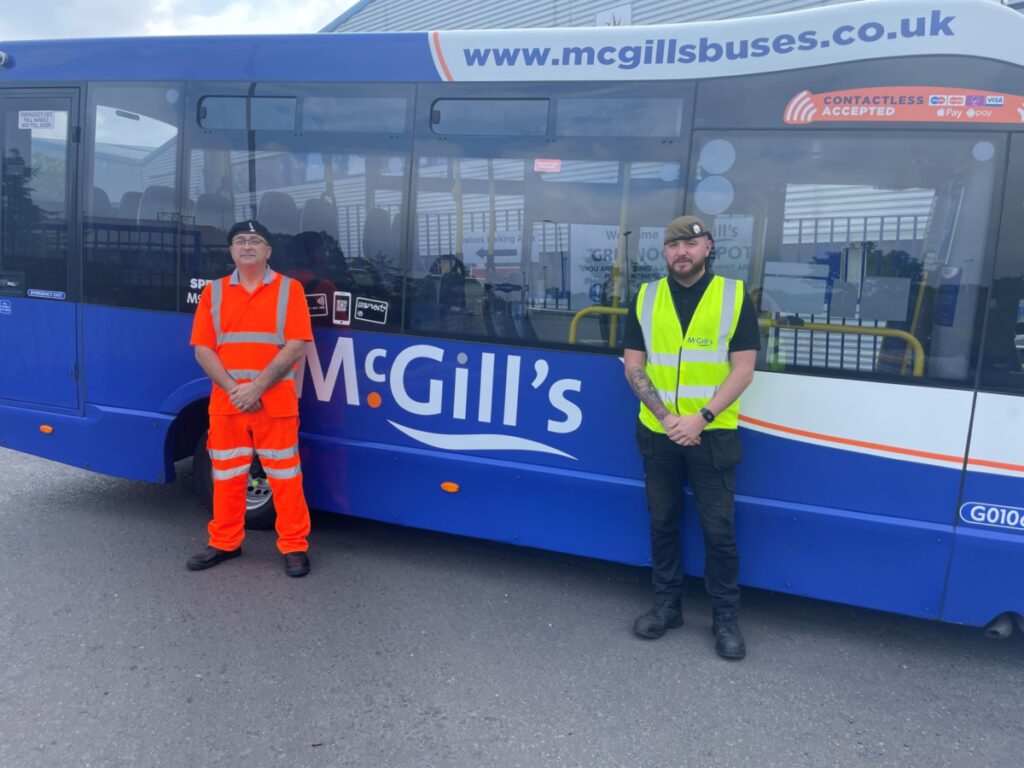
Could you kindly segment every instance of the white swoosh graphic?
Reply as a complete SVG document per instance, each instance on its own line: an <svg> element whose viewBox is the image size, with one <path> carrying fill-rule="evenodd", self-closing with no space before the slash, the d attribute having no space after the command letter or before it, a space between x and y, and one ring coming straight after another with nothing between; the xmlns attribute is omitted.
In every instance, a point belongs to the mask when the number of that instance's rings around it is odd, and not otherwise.
<svg viewBox="0 0 1024 768"><path fill-rule="evenodd" d="M409 437L428 446L449 450L512 450L531 451L556 455L575 460L574 456L542 443L522 438L498 434L457 434L453 435L432 433L414 429L389 420L388 423Z"/></svg>

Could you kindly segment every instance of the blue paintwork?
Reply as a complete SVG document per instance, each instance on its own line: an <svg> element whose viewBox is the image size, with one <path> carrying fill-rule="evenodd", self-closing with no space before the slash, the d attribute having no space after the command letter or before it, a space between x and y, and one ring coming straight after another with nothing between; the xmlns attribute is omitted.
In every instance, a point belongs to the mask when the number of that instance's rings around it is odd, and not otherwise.
<svg viewBox="0 0 1024 768"><path fill-rule="evenodd" d="M132 61L130 80L323 81L438 81L426 33L386 33L361 35L317 35L85 39L77 40L5 42L3 48L13 62L0 70L0 87L9 82L67 81L70 72L78 80L119 81L126 79L125 61Z"/></svg>
<svg viewBox="0 0 1024 768"><path fill-rule="evenodd" d="M958 520L956 540L950 567L949 584L942 618L948 621L976 625L985 624L1007 610L1024 615L1024 530L997 529ZM1021 479L975 471L969 471L964 480L963 503L974 502L988 505L1024 507Z"/></svg>
<svg viewBox="0 0 1024 768"><path fill-rule="evenodd" d="M192 321L191 315L91 305L84 305L82 309L83 325L83 342L86 402L91 403L152 412L178 413L191 402L181 395L184 391L196 393L197 399L209 396L210 384L195 360L193 352L188 343Z"/></svg>
<svg viewBox="0 0 1024 768"><path fill-rule="evenodd" d="M77 305L70 302L4 296L5 308L0 314L0 402L7 401L13 404L32 404L46 408L77 410L79 405L79 384L75 371L78 349L78 328Z"/></svg>
<svg viewBox="0 0 1024 768"><path fill-rule="evenodd" d="M165 443L173 418L163 414L90 405L85 406L83 415L52 412L41 412L37 409L0 403L0 446L32 454L63 463L114 476L153 482L163 482L169 479ZM53 426L52 434L47 435L38 431L41 424Z"/></svg>
<svg viewBox="0 0 1024 768"><path fill-rule="evenodd" d="M961 471L957 468L931 466L794 441L784 440L762 433L745 432L744 443L745 459L739 470L739 477L745 490L753 495L789 503L813 505L823 503L823 487L828 489L827 498L836 499L835 506L848 511L889 516L951 526L956 518ZM780 441L786 448L780 451Z"/></svg>

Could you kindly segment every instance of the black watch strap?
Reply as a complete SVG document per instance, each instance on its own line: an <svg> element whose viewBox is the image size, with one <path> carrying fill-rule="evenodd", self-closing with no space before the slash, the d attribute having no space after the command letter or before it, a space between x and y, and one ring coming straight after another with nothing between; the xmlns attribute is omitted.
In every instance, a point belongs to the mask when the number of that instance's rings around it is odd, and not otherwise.
<svg viewBox="0 0 1024 768"><path fill-rule="evenodd" d="M700 410L700 413L707 423L711 423L715 420L716 416L712 411L705 407Z"/></svg>

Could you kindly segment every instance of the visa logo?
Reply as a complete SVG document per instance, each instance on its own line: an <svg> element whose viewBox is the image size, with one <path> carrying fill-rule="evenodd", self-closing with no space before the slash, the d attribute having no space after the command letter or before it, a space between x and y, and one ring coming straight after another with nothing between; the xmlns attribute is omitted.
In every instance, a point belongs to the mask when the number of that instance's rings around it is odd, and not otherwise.
<svg viewBox="0 0 1024 768"><path fill-rule="evenodd" d="M1004 105L1004 96L987 96L985 99L985 105L988 106L1000 106L1000 107Z"/></svg>

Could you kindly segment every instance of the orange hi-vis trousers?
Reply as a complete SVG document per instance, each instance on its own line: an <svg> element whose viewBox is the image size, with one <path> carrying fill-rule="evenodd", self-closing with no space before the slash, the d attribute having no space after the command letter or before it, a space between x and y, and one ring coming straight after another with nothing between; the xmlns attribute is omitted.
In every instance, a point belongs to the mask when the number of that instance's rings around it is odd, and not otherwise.
<svg viewBox="0 0 1024 768"><path fill-rule="evenodd" d="M254 453L258 456L271 487L276 511L277 546L281 554L308 550L307 537L310 531L310 517L302 486L302 477L298 445L298 417L270 417L262 410L257 412L226 415L211 414L208 445L213 471L213 518L208 527L210 546L223 550L234 550L240 546L244 537L244 523L249 469Z"/></svg>

